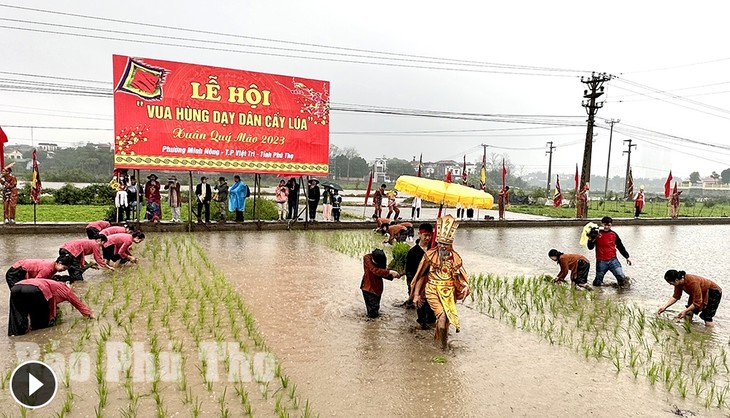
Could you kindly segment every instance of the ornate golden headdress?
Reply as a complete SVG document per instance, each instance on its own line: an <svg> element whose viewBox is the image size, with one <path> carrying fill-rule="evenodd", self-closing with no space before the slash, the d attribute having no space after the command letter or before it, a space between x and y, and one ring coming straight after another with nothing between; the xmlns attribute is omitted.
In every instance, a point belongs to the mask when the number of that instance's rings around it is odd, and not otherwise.
<svg viewBox="0 0 730 418"><path fill-rule="evenodd" d="M437 231L436 242L446 244L453 244L454 238L455 233L459 225L455 218L451 215L446 215L437 219Z"/></svg>

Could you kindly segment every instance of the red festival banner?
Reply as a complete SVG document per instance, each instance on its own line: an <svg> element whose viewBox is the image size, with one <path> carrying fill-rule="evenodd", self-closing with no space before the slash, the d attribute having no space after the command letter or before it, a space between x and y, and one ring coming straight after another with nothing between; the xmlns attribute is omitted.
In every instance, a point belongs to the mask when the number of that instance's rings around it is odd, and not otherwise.
<svg viewBox="0 0 730 418"><path fill-rule="evenodd" d="M199 65L113 55L115 134L115 164L116 168L272 173L279 174L324 175L328 174L329 134L329 82Z"/></svg>

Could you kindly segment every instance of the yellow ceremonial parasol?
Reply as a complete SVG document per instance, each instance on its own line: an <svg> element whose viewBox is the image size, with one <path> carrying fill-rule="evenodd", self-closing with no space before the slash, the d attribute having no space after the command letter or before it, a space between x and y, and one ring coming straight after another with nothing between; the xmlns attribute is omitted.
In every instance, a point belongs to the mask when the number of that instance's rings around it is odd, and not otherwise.
<svg viewBox="0 0 730 418"><path fill-rule="evenodd" d="M395 189L399 191L440 205L455 206L459 203L466 207L485 209L491 209L494 203L494 199L492 195L481 190L472 188L458 184L412 176L401 176L396 180Z"/></svg>

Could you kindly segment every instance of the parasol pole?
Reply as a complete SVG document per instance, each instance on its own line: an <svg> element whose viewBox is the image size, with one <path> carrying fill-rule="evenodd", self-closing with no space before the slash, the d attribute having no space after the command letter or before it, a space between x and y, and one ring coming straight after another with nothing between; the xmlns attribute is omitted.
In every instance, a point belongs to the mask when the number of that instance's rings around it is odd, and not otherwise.
<svg viewBox="0 0 730 418"><path fill-rule="evenodd" d="M430 248L434 248L436 243L437 228L438 222L434 227L434 231L432 235ZM443 203L441 203L437 214L437 219L441 217L442 213L443 205L444 207Z"/></svg>

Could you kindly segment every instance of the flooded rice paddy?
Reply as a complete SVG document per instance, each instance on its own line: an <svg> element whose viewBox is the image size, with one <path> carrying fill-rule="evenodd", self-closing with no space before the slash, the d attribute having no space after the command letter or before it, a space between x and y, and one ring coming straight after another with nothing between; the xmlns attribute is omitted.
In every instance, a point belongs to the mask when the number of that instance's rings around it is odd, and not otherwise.
<svg viewBox="0 0 730 418"><path fill-rule="evenodd" d="M255 416L304 416L307 400L311 416L579 416L674 416L691 411L700 416L722 415L727 409L705 408L702 397L682 396L674 389L648 384L646 376L616 371L610 359L588 356L566 344L552 344L539 333L521 330L473 301L458 306L463 332L451 335L451 348L443 353L433 341L433 332L416 329L415 312L399 306L407 298L404 280L385 283L380 319L366 320L359 284L362 273L362 258L347 255L302 232L203 233L193 237L168 234L147 241L137 251L144 259L141 265L116 273L91 272L85 282L76 286L101 320L88 322L66 306L62 325L21 337L1 337L3 375L16 364L13 354L19 342L36 342L44 352L72 353L80 338L88 340L83 349L92 358L89 383L72 381L72 408L65 416L94 416L99 404L99 386L93 374L98 340L142 342L149 352L152 342L186 356L187 391L181 391L180 382L158 382L157 399L151 381L128 384L138 396L136 416L195 416L196 406L202 416L246 416L237 391L243 389ZM635 264L623 269L636 282L630 290L599 289L595 298L609 298L653 310L667 299L672 289L661 279L666 268L677 268L712 278L722 285L728 269L723 260L723 227L637 227L615 224L614 229L620 234ZM465 229L458 231L456 245L470 274L488 273L509 276L557 273L557 266L546 257L550 247L566 252L584 252L592 262L592 254L578 246L579 232L571 228ZM241 342L253 352L271 352L287 381L286 390L280 377L262 394L259 382L214 382L209 390L195 347L198 342ZM31 254L40 258L54 257L60 244L75 236L4 236L0 245L0 267ZM119 382L108 382L108 401L101 411L103 416L119 416L132 405L122 372ZM728 344L727 307L721 304L717 328L707 335L717 346ZM64 410L68 396L63 389L46 410L29 412L29 416L49 416ZM0 401L7 416L22 415L3 385ZM7 323L7 288L0 293L0 321ZM135 297L125 303L125 285ZM246 325L247 314L254 322L253 332ZM168 290L174 295L176 308L172 308ZM133 328L127 316L136 311ZM701 326L695 326L695 333L705 333ZM44 346L53 340L55 347Z"/></svg>

